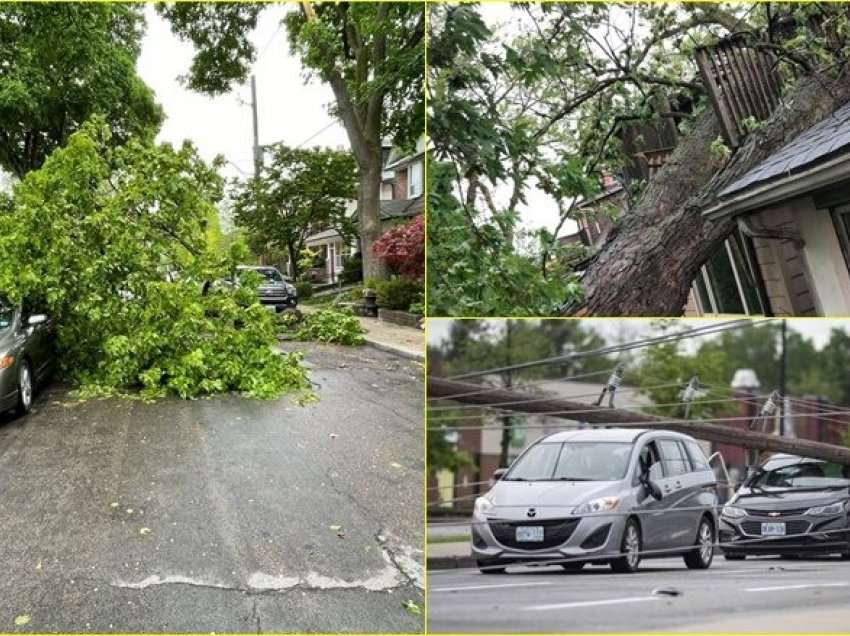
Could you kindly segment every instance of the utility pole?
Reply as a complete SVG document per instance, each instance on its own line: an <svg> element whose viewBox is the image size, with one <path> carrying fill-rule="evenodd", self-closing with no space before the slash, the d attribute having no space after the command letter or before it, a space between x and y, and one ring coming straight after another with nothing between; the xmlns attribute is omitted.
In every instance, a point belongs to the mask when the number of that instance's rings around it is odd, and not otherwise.
<svg viewBox="0 0 850 636"><path fill-rule="evenodd" d="M254 175L257 179L262 163L262 150L259 145L258 132L257 98L256 83L256 79L254 75L251 75L251 94L252 96L251 103L253 123L253 146L254 168Z"/></svg>
<svg viewBox="0 0 850 636"><path fill-rule="evenodd" d="M500 458L499 467L507 467L509 449L512 437L512 416L506 414L502 419L503 424L500 448ZM505 366L509 368L512 364L512 320L506 319L506 325L505 346L506 344ZM503 375L503 386L507 389L512 388L512 370L508 369Z"/></svg>
<svg viewBox="0 0 850 636"><path fill-rule="evenodd" d="M782 405L779 422L779 432L780 436L784 437L786 433L786 416L788 404L786 397L786 377L787 355L786 347L787 341L787 320L781 319L780 343L781 351L780 349L779 391L782 401Z"/></svg>

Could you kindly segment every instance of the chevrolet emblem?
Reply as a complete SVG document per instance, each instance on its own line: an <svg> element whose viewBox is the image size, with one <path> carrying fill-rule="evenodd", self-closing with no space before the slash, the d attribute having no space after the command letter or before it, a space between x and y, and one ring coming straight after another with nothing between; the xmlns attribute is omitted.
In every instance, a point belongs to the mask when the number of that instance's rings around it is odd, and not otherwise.
<svg viewBox="0 0 850 636"><path fill-rule="evenodd" d="M778 517L782 514L779 512L771 512L767 514L770 517Z"/></svg>

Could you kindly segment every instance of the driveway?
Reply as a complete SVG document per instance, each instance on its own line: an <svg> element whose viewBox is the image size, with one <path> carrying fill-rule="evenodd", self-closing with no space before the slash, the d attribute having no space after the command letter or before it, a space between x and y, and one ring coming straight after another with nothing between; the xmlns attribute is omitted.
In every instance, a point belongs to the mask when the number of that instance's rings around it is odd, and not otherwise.
<svg viewBox="0 0 850 636"><path fill-rule="evenodd" d="M196 401L165 400L155 403L118 399L77 402L60 386L42 393L30 417L0 420L0 594L0 631L119 632L422 631L424 618L404 608L407 601L423 606L422 580L424 439L422 370L419 364L375 350L300 343L285 346L302 350L320 401L302 408L289 396L265 403L231 395Z"/></svg>

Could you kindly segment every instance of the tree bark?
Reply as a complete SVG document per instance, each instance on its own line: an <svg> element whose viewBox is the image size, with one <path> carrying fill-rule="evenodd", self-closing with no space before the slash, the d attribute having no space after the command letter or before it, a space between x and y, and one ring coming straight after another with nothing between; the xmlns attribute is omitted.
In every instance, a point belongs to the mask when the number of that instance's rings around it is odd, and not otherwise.
<svg viewBox="0 0 850 636"><path fill-rule="evenodd" d="M385 263L372 254L372 246L380 237L382 233L380 214L381 156L381 148L378 142L375 160L359 171L360 188L358 202L359 233L361 244L364 280L372 278L380 280L387 277L387 269Z"/></svg>
<svg viewBox="0 0 850 636"><path fill-rule="evenodd" d="M805 76L791 89L762 129L750 134L734 155L722 166L711 156L710 145L721 133L714 111L707 109L697 120L691 134L683 139L647 187L637 204L619 221L586 269L583 278L586 295L582 303L564 307L563 314L581 316L680 316L687 301L688 292L699 269L734 228L734 220L706 221L701 212L716 201L719 192L802 132L821 120L850 99L850 75L844 69L835 77Z"/></svg>

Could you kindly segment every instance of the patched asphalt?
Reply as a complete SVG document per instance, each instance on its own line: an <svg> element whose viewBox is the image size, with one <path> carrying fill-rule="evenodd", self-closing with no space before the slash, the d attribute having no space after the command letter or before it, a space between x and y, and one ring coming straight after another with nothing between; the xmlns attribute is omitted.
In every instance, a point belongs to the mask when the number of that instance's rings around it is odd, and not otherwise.
<svg viewBox="0 0 850 636"><path fill-rule="evenodd" d="M319 402L300 407L290 395L275 401L256 401L232 395L194 401L165 400L150 404L124 398L78 402L61 386L48 387L38 398L34 412L23 419L0 419L0 631L218 631L355 631L422 632L424 619L403 607L408 600L423 607L422 577L424 444L422 367L417 363L372 349L291 343L285 349L302 349Z"/></svg>

